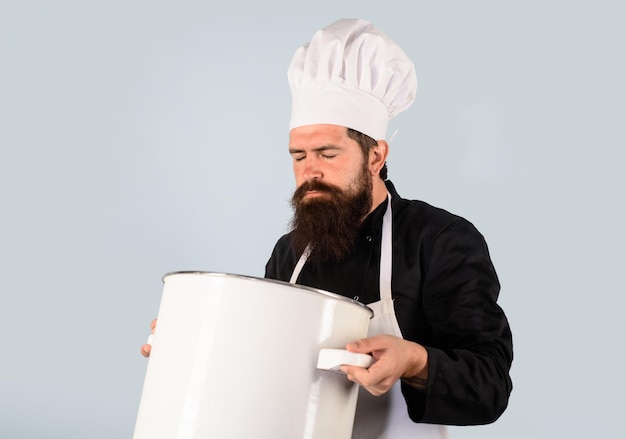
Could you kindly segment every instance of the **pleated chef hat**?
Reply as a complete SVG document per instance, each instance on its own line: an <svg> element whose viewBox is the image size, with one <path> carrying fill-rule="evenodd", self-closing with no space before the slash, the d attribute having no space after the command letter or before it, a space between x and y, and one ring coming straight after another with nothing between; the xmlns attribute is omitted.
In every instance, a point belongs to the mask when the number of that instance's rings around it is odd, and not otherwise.
<svg viewBox="0 0 626 439"><path fill-rule="evenodd" d="M288 70L288 77L292 95L292 111L289 129L312 124L332 124L348 127L368 135L376 140L385 140L389 120L412 104L417 90L417 80L413 63L393 41L370 23L360 19L340 19L315 33L310 42L302 46L295 52Z"/></svg>

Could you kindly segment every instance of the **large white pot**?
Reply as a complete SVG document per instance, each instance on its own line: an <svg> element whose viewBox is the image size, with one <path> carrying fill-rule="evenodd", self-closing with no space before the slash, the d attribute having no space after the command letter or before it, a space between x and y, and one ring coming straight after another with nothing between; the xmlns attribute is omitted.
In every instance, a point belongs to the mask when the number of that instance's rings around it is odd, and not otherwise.
<svg viewBox="0 0 626 439"><path fill-rule="evenodd" d="M372 311L360 303L328 292L281 282L229 274L200 272L180 272L166 275L158 316L158 323L153 339L133 439L242 439L351 438L358 388L342 374L316 368L321 348L344 348L345 344L366 336ZM340 359L339 363L359 363Z"/></svg>

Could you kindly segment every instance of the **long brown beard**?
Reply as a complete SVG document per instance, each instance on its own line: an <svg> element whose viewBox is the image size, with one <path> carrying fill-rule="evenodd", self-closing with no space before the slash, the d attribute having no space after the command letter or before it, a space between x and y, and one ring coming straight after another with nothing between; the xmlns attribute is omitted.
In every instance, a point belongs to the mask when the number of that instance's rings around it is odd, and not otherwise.
<svg viewBox="0 0 626 439"><path fill-rule="evenodd" d="M292 230L291 235L292 242L298 254L302 253L309 243L311 247L310 260L316 260L324 262L338 262L342 260L353 251L357 242L361 223L371 209L372 201L372 179L365 165L355 182L355 187L348 190L343 190L336 186L314 180L303 183L294 193L291 204L294 209L294 215L291 221ZM309 199L304 198L306 192L315 190L325 194Z"/></svg>

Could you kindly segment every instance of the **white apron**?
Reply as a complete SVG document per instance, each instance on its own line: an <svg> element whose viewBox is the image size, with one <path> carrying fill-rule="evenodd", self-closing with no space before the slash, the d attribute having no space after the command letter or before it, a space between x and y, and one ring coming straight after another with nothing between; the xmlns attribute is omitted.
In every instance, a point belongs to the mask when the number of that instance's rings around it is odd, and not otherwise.
<svg viewBox="0 0 626 439"><path fill-rule="evenodd" d="M426 439L445 439L449 438L447 428L441 425L415 423L409 419L404 398L401 392L400 381L397 381L386 394L374 396L360 386L358 397L352 439L403 439L407 438ZM384 215L381 241L380 280L380 300L367 305L375 312L370 322L368 333L368 337L383 334L388 334L402 337L395 313L391 291L392 255L392 216L391 197L388 193L387 209ZM290 283L295 283L305 263L309 253L307 248L298 262L290 279Z"/></svg>

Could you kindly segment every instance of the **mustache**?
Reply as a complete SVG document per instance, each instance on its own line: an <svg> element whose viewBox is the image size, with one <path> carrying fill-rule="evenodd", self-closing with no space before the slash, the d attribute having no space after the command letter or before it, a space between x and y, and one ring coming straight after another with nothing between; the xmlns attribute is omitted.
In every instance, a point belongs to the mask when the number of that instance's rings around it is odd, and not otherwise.
<svg viewBox="0 0 626 439"><path fill-rule="evenodd" d="M294 193L293 198L294 201L300 200L304 197L307 192L311 191L326 192L330 194L341 194L342 190L338 187L334 185L322 182L318 180L313 180L309 181L306 181L299 186Z"/></svg>

